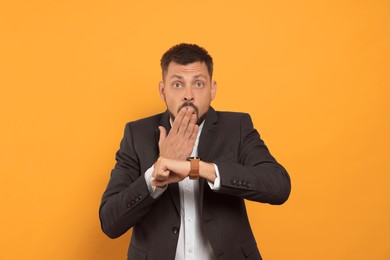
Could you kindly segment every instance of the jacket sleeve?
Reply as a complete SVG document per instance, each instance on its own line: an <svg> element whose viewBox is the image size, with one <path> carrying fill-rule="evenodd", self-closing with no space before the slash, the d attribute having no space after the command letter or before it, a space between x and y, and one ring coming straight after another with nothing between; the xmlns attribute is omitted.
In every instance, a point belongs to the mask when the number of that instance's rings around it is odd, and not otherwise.
<svg viewBox="0 0 390 260"><path fill-rule="evenodd" d="M133 135L131 128L131 123L127 123L125 130L124 135L120 145L120 148L116 154L116 164L113 170L107 187L103 195L99 211L99 215L102 228L105 234L111 238L115 238L120 236L133 226L148 213L155 201L150 195L145 179L141 170L139 159L135 151Z"/></svg>
<svg viewBox="0 0 390 260"><path fill-rule="evenodd" d="M288 199L291 189L290 177L284 167L278 163L270 153L257 131L253 128L253 124L249 115L245 113L240 122L240 142L237 162L216 161L220 173L221 181L221 186L218 192L244 198L249 200L278 205L283 203Z"/></svg>

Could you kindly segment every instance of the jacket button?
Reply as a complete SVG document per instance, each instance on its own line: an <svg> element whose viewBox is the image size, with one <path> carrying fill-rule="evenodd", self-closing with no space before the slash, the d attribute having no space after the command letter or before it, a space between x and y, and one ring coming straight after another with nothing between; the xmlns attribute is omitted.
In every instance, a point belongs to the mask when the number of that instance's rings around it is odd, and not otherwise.
<svg viewBox="0 0 390 260"><path fill-rule="evenodd" d="M234 185L238 184L237 183L237 180L235 179L234 179L230 182Z"/></svg>
<svg viewBox="0 0 390 260"><path fill-rule="evenodd" d="M246 185L246 187L250 188L251 186L252 185L248 182Z"/></svg>
<svg viewBox="0 0 390 260"><path fill-rule="evenodd" d="M131 205L130 202L129 204L128 202L127 207L129 207L130 209Z"/></svg>
<svg viewBox="0 0 390 260"><path fill-rule="evenodd" d="M133 200L131 200L130 205L133 206L136 202Z"/></svg>
<svg viewBox="0 0 390 260"><path fill-rule="evenodd" d="M179 232L179 228L175 227L173 227L172 230L173 233L176 234Z"/></svg>
<svg viewBox="0 0 390 260"><path fill-rule="evenodd" d="M138 197L140 200L144 197L142 195L141 193Z"/></svg>

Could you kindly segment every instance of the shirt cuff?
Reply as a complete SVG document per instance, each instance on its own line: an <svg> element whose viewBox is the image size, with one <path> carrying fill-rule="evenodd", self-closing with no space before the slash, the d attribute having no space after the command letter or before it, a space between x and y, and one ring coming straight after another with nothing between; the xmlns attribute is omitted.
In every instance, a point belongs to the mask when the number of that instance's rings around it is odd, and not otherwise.
<svg viewBox="0 0 390 260"><path fill-rule="evenodd" d="M153 179L152 174L154 170L154 165L152 165L145 173L144 175L148 189L149 189L150 196L155 199L162 195L165 190L167 189L167 185L166 185L163 187L158 187L151 184L151 182L154 178Z"/></svg>
<svg viewBox="0 0 390 260"><path fill-rule="evenodd" d="M208 182L209 187L210 187L212 190L217 191L220 189L220 176L218 168L216 164L213 164L215 169L216 176L217 176L213 183L209 181Z"/></svg>

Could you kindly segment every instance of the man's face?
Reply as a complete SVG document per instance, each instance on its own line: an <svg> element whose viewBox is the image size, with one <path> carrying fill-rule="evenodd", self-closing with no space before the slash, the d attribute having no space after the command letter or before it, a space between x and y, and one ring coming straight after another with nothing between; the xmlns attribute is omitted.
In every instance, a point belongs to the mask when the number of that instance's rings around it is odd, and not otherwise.
<svg viewBox="0 0 390 260"><path fill-rule="evenodd" d="M185 65L181 65L173 62L171 62L168 67L166 74L163 80L159 85L159 90L161 98L166 104L167 108L170 113L173 121L177 115L179 110L184 106L190 105L194 107L197 114L198 118L202 117L208 110L211 102L214 98L216 94L216 83L212 82L205 63L201 62L196 62Z"/></svg>

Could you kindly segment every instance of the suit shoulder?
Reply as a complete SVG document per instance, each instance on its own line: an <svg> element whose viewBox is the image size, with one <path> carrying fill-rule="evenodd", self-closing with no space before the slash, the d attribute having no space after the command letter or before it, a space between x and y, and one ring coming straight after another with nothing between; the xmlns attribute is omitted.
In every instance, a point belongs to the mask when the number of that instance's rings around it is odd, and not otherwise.
<svg viewBox="0 0 390 260"><path fill-rule="evenodd" d="M133 121L128 122L125 127L125 133L130 133L130 132L138 136L139 135L144 136L142 135L148 136L155 133L156 129L158 129L159 124L161 120L163 113L159 114L157 114L149 117L143 118Z"/></svg>
<svg viewBox="0 0 390 260"><path fill-rule="evenodd" d="M221 111L216 111L219 119L222 120L241 120L241 119L246 117L250 117L251 116L247 113L241 112Z"/></svg>
<svg viewBox="0 0 390 260"><path fill-rule="evenodd" d="M145 118L143 118L133 121L128 122L127 125L131 126L132 127L144 127L156 125L158 126L159 123L163 114L164 113L160 113L160 114L153 115Z"/></svg>

